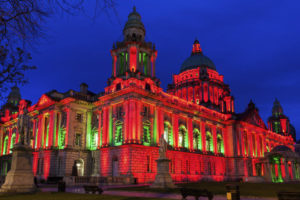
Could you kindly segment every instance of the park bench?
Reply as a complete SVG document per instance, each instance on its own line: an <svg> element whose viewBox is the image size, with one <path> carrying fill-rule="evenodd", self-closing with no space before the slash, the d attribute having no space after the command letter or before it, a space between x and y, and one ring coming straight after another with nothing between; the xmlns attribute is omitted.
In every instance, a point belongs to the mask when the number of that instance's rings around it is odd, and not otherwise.
<svg viewBox="0 0 300 200"><path fill-rule="evenodd" d="M198 200L200 196L201 197L206 197L209 199L207 200L212 200L213 198L213 194L207 190L205 189L193 189L185 188L181 188L180 191L181 191L182 199L186 199L186 197L190 196L194 196L195 198L195 200Z"/></svg>
<svg viewBox="0 0 300 200"><path fill-rule="evenodd" d="M280 192L276 195L278 195L278 200L299 200L300 198L300 192Z"/></svg>
<svg viewBox="0 0 300 200"><path fill-rule="evenodd" d="M91 193L96 194L94 193L98 192L98 194L102 194L103 192L102 188L95 185L85 185L83 186L86 194L87 193L93 192Z"/></svg>

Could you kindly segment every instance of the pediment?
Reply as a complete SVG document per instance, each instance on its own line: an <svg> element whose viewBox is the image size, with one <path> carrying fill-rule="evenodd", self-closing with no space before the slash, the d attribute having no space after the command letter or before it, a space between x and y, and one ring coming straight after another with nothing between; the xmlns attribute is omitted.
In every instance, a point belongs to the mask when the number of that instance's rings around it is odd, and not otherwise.
<svg viewBox="0 0 300 200"><path fill-rule="evenodd" d="M37 104L37 107L43 107L54 104L56 102L54 101L49 97L45 94L43 94L39 100Z"/></svg>

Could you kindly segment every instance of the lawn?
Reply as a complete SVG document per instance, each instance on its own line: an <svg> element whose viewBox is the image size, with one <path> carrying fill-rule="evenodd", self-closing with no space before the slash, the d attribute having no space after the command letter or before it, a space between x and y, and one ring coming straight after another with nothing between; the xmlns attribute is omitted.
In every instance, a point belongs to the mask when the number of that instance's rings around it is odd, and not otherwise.
<svg viewBox="0 0 300 200"><path fill-rule="evenodd" d="M240 192L241 196L246 196L269 197L275 197L277 196L277 192L282 191L295 192L299 192L300 190L300 183L245 183L238 183L240 187ZM180 184L176 186L180 187L197 188L206 189L212 192L217 195L224 195L226 194L226 190L225 185L226 187L227 182L200 182L198 183L194 183ZM112 190L116 190L139 191L156 192L165 193L178 193L180 192L178 188L176 189L163 190L161 189L155 189L147 187L131 187L129 188L115 188Z"/></svg>
<svg viewBox="0 0 300 200"><path fill-rule="evenodd" d="M35 194L28 194L18 195L4 196L0 196L0 200L144 200L142 199L151 200L158 200L155 198L145 198L129 197L113 196L107 195L87 194L83 194L65 193L39 193Z"/></svg>

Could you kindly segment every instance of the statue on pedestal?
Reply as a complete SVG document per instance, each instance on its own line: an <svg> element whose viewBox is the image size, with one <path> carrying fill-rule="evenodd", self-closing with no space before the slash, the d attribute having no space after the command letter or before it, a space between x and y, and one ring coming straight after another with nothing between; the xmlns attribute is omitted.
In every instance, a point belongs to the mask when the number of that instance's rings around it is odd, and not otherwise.
<svg viewBox="0 0 300 200"><path fill-rule="evenodd" d="M17 125L17 127L19 134L20 139L19 144L27 146L30 145L30 138L29 134L30 122L30 117L26 114L28 114L28 112L26 108L23 111L23 113L19 115Z"/></svg>
<svg viewBox="0 0 300 200"><path fill-rule="evenodd" d="M172 180L171 176L169 172L169 164L170 160L167 158L166 154L168 145L164 138L164 135L162 134L159 140L159 158L156 160L157 164L157 172L154 183L149 187L156 188L174 188L175 186Z"/></svg>
<svg viewBox="0 0 300 200"><path fill-rule="evenodd" d="M164 138L164 135L162 134L159 140L159 158L166 158L166 153L168 144L167 143Z"/></svg>
<svg viewBox="0 0 300 200"><path fill-rule="evenodd" d="M17 126L19 134L20 139L19 143L16 144L12 150L13 151L12 156L12 162L10 171L8 172L4 183L0 189L0 193L31 193L36 191L36 187L34 181L34 176L32 170L32 150L30 146L30 140L29 131L30 119L27 111L25 107L22 111L18 118Z"/></svg>

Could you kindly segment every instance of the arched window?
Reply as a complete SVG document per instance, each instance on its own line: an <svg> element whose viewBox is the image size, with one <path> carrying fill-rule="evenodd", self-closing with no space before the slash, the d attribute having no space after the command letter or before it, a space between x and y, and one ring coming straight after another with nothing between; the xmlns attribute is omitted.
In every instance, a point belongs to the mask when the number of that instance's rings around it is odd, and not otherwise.
<svg viewBox="0 0 300 200"><path fill-rule="evenodd" d="M143 144L149 146L150 146L151 141L150 130L150 125L151 125L149 121L145 121L143 124Z"/></svg>
<svg viewBox="0 0 300 200"><path fill-rule="evenodd" d="M114 141L115 146L121 145L123 140L123 122L119 121L116 122L115 133L115 143Z"/></svg>
<svg viewBox="0 0 300 200"><path fill-rule="evenodd" d="M224 143L222 134L220 130L218 131L217 132L217 152L219 153L223 153L224 155Z"/></svg>
<svg viewBox="0 0 300 200"><path fill-rule="evenodd" d="M188 139L187 130L185 126L183 125L181 125L179 129L179 136L178 141L179 139L178 143L179 147L189 148L188 147Z"/></svg>
<svg viewBox="0 0 300 200"><path fill-rule="evenodd" d="M193 149L198 150L202 149L201 146L201 137L199 129L195 128L193 131Z"/></svg>
<svg viewBox="0 0 300 200"><path fill-rule="evenodd" d="M59 144L59 149L63 149L65 145L66 130L64 128L60 128Z"/></svg>
<svg viewBox="0 0 300 200"><path fill-rule="evenodd" d="M96 150L97 149L98 141L98 130L97 129L93 129L92 131L91 138L91 148L92 150Z"/></svg>
<svg viewBox="0 0 300 200"><path fill-rule="evenodd" d="M213 141L211 132L208 130L206 132L206 151L211 152L213 152Z"/></svg>
<svg viewBox="0 0 300 200"><path fill-rule="evenodd" d="M169 145L173 145L173 138L172 131L172 127L170 123L171 122L165 121L164 124L164 138Z"/></svg>
<svg viewBox="0 0 300 200"><path fill-rule="evenodd" d="M10 149L10 153L12 153L12 149L14 146L16 142L16 133L13 133L11 137Z"/></svg>
<svg viewBox="0 0 300 200"><path fill-rule="evenodd" d="M3 155L6 155L7 154L8 146L8 136L6 136L4 140L3 147Z"/></svg>

